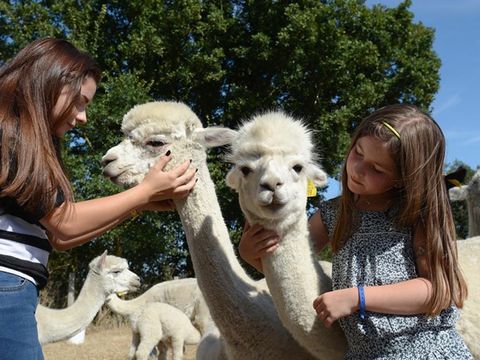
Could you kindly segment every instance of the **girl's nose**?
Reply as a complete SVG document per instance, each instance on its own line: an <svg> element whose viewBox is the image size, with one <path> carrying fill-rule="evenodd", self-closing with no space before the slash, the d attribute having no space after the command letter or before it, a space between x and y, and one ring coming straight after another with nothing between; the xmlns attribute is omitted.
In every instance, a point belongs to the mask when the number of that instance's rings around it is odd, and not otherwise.
<svg viewBox="0 0 480 360"><path fill-rule="evenodd" d="M88 123L87 122L87 118L86 111L82 111L77 114L76 119L77 123L84 124Z"/></svg>

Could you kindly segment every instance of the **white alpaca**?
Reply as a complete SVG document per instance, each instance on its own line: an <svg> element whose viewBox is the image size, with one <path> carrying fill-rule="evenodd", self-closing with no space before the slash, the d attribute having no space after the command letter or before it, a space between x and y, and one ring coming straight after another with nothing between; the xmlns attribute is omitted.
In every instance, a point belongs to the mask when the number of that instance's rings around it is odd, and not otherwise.
<svg viewBox="0 0 480 360"><path fill-rule="evenodd" d="M469 294L467 299L461 312L460 318L457 324L457 328L472 353L475 360L480 360L480 270L480 236L478 236L461 241L457 241L459 262L468 285Z"/></svg>
<svg viewBox="0 0 480 360"><path fill-rule="evenodd" d="M173 158L170 165L174 165L188 159L193 159L192 166L198 168L197 176L198 182L188 197L184 200L174 201L183 224L198 283L208 306L212 317L219 330L221 337L210 334L204 338L220 350L216 353L220 358L248 360L294 360L314 359L316 358L299 345L281 323L267 288L249 277L237 259L219 207L214 185L211 179L206 162L206 148L229 143L236 134L233 130L217 128L203 129L201 123L194 113L184 104L172 102L156 102L136 106L124 116L122 128L126 139L103 156L104 173L117 183L129 186L136 184L142 180L150 165L168 150L171 150ZM335 340L318 338L318 342L330 348L335 347L337 342L344 344L343 337ZM341 344L338 352L343 353Z"/></svg>
<svg viewBox="0 0 480 360"><path fill-rule="evenodd" d="M124 300L118 299L116 295L109 297L106 303L112 311L121 315L128 317L132 328L132 341L129 354L129 358L133 358L140 342L140 338L138 322L139 317L144 313L147 305L154 302L159 303L165 303L175 307L183 312L199 332L203 335L210 326L212 321L207 306L199 289L195 278L187 278L165 281L151 287L138 297L130 300ZM157 335L152 333L152 337L156 338ZM156 308L150 308L156 310Z"/></svg>
<svg viewBox="0 0 480 360"><path fill-rule="evenodd" d="M36 310L36 316L39 339L41 344L51 343L69 338L86 328L93 320L98 311L104 303L108 295L117 292L123 292L134 291L139 287L140 283L139 277L128 269L128 264L125 259L109 255L108 256L106 250L102 255L97 257L90 262L88 274L81 290L75 302L69 307L62 309L52 309L38 304Z"/></svg>
<svg viewBox="0 0 480 360"><path fill-rule="evenodd" d="M113 311L122 315L128 316L131 323L133 335L132 345L129 355L129 359L146 360L157 344L162 351L158 359L165 358L166 352L162 349L166 348L171 348L173 360L183 360L184 344L197 344L200 339L200 333L193 325L185 313L173 306L165 303L157 302L146 303L139 311L132 311L131 307L128 301L124 301L118 298L117 294L111 294L107 300L107 304Z"/></svg>
<svg viewBox="0 0 480 360"><path fill-rule="evenodd" d="M317 358L330 359L334 356L339 356L336 346L343 352L345 348L344 334L336 322L332 329L327 329L318 318L312 304L317 295L331 290L330 268L326 272L316 258L316 253L311 245L306 211L307 195L307 179L311 180L318 186L325 186L327 176L316 164L316 157L310 132L299 122L281 112L271 112L253 118L239 129L239 135L232 144L229 159L234 165L227 176L227 184L238 192L240 205L245 216L250 224L259 224L268 229L274 230L280 236L279 247L274 252L262 258L263 271L279 315L284 325L299 343L307 349ZM332 348L325 347L324 341L332 344Z"/></svg>
<svg viewBox="0 0 480 360"><path fill-rule="evenodd" d="M467 185L463 185L460 187L453 187L449 189L449 197L451 201L466 201L467 205L468 217L468 237L474 237L480 235L480 170L477 170Z"/></svg>

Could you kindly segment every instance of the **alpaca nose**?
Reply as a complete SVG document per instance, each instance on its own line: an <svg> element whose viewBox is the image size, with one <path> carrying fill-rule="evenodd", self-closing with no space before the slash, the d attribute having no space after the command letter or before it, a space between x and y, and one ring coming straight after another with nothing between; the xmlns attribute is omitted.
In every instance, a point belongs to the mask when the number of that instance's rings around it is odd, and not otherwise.
<svg viewBox="0 0 480 360"><path fill-rule="evenodd" d="M102 158L101 161L101 166L104 167L105 167L110 163L116 160L117 160L117 156L112 153L107 152Z"/></svg>
<svg viewBox="0 0 480 360"><path fill-rule="evenodd" d="M267 190L273 192L274 192L280 188L282 185L283 187L283 183L279 181L275 181L271 182L263 181L265 182L260 183L260 186L261 190Z"/></svg>

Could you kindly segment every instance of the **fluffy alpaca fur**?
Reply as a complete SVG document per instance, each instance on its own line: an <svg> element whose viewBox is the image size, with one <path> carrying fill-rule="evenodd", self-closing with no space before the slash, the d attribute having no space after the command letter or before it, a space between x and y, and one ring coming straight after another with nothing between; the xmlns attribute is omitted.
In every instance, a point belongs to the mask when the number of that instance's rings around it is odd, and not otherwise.
<svg viewBox="0 0 480 360"><path fill-rule="evenodd" d="M243 212L250 224L259 224L268 229L274 230L280 237L279 248L262 259L263 269L267 283L282 322L298 342L311 352L317 359L329 359L342 356L346 348L345 336L336 322L331 329L327 329L317 317L312 304L318 295L331 289L331 278L316 259L316 253L311 247L306 210L307 194L307 179L311 180L318 186L325 186L327 176L315 163L316 159L310 132L299 122L280 112L270 112L253 118L239 129L239 135L232 144L229 159L234 165L227 176L227 184L238 192L240 204Z"/></svg>
<svg viewBox="0 0 480 360"><path fill-rule="evenodd" d="M136 298L129 300L123 300L119 299L115 296L111 296L106 303L112 311L121 315L128 317L132 330L132 341L129 358L132 358L137 350L140 339L138 320L141 315L145 312L145 307L150 303L165 303L175 307L183 312L202 335L207 331L212 321L207 306L199 289L195 278L187 278L165 281L155 285Z"/></svg>
<svg viewBox="0 0 480 360"><path fill-rule="evenodd" d="M457 241L459 262L468 285L469 294L467 299L461 312L460 318L457 323L457 328L472 353L475 360L480 360L480 311L477 309L480 309L480 236L475 237L460 241Z"/></svg>
<svg viewBox="0 0 480 360"><path fill-rule="evenodd" d="M480 235L480 170L478 170L471 179L467 185L463 185L459 187L453 187L449 189L449 197L451 201L466 201L467 205L468 217L468 237L474 237Z"/></svg>
<svg viewBox="0 0 480 360"><path fill-rule="evenodd" d="M220 351L216 352L222 358L248 360L295 360L314 359L316 358L300 346L283 326L278 316L267 288L263 284L250 278L240 264L236 256L218 204L214 184L211 180L206 161L206 148L227 144L237 135L233 130L218 128L204 128L194 113L184 104L172 102L156 102L147 104L138 105L129 111L124 118L122 126L125 138L119 145L110 149L103 158L104 174L113 179L116 183L129 186L134 185L141 181L149 166L170 149L173 157L170 165L174 166L188 159L193 159L192 166L198 169L196 186L186 199L174 201L183 224L198 283L221 337L209 336L204 337ZM325 342L320 337L317 342Z"/></svg>
<svg viewBox="0 0 480 360"><path fill-rule="evenodd" d="M129 359L147 360L150 354L157 344L161 343L165 346L160 346L163 353L165 348L171 348L173 360L179 360L183 359L184 344L197 344L200 339L200 333L193 325L185 313L173 306L165 303L157 302L152 302L144 304L138 311L131 311L131 304L118 298L117 294L111 294L107 300L107 305L115 312L122 315L128 316L131 323L133 335L132 344L129 355ZM159 358L165 358L166 353L159 354Z"/></svg>
<svg viewBox="0 0 480 360"><path fill-rule="evenodd" d="M109 255L108 256L106 250L102 255L97 257L90 262L89 267L89 271L83 286L75 302L69 307L62 309L51 309L41 305L37 305L36 314L37 325L40 343L44 344L63 340L71 337L78 333L87 327L93 320L98 311L104 303L108 295L118 292L123 292L134 291L139 287L140 283L139 277L128 269L128 264L125 259Z"/></svg>

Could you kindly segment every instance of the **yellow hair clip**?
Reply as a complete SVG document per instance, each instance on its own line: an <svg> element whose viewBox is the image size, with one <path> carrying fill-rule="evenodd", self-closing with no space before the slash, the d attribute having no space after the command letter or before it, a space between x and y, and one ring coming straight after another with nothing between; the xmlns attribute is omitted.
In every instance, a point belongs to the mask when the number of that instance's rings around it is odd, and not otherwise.
<svg viewBox="0 0 480 360"><path fill-rule="evenodd" d="M393 126L388 123L384 121L382 121L382 124L387 128L400 140L401 138L399 133Z"/></svg>

